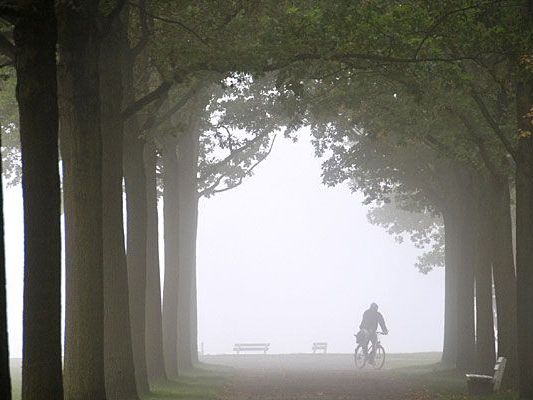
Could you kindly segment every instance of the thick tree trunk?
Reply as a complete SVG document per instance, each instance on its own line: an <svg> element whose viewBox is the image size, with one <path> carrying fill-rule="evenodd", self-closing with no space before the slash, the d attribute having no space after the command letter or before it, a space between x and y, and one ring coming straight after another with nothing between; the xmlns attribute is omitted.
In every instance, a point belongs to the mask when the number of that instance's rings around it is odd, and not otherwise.
<svg viewBox="0 0 533 400"><path fill-rule="evenodd" d="M86 0L75 4L63 1L58 9L60 54L59 82L61 118L60 131L63 164L66 260L66 312L64 368L65 398L79 400L105 400L104 355L104 319L102 213L102 150L98 61L99 57L99 36L96 29L97 3Z"/></svg>
<svg viewBox="0 0 533 400"><path fill-rule="evenodd" d="M6 270L5 253L4 230L3 203L3 188L0 184L0 398L7 400L11 400L11 382L9 360L8 334L7 325L7 304L6 281ZM4 170L0 167L0 174ZM0 148L1 146L1 134L0 136ZM1 157L0 159L0 165L1 167Z"/></svg>
<svg viewBox="0 0 533 400"><path fill-rule="evenodd" d="M503 380L504 387L511 388L516 388L518 384L516 332L517 334L516 295L516 279L513 247L510 196L509 185L507 179L495 183L492 195L492 215L490 229L492 233L492 249L493 271L496 300L498 356L503 356L507 358L506 370Z"/></svg>
<svg viewBox="0 0 533 400"><path fill-rule="evenodd" d="M136 399L137 395L132 346L132 339L130 319L128 276L124 243L123 204L123 165L122 161L123 145L123 122L120 116L123 106L122 62L124 49L127 42L120 19L116 19L101 45L100 69L101 116L103 145L103 176L102 183L103 205L104 301L105 309L105 358L106 392L109 399Z"/></svg>
<svg viewBox="0 0 533 400"><path fill-rule="evenodd" d="M471 370L475 365L475 336L474 305L474 270L476 241L472 218L475 212L475 210L470 190L470 185L466 184L464 187L465 192L461 199L461 204L457 205L460 209L460 221L459 219L460 230L458 238L460 242L460 262L457 277L457 299L458 303L457 312L457 335L458 339L456 368L460 371L464 371Z"/></svg>
<svg viewBox="0 0 533 400"><path fill-rule="evenodd" d="M178 234L178 255L179 275L178 298L178 370L180 374L193 368L193 342L197 340L191 336L193 332L192 324L193 320L192 314L193 308L193 289L195 277L196 259L196 235L198 198L197 191L198 135L193 122L188 131L181 134L178 140L178 213L179 217Z"/></svg>
<svg viewBox="0 0 533 400"><path fill-rule="evenodd" d="M168 380L165 371L163 346L161 288L159 256L158 219L158 202L156 170L157 166L157 160L156 149L154 145L146 142L144 150L146 185L147 224L146 259L147 268L146 278L146 358L148 379L150 383L154 383Z"/></svg>
<svg viewBox="0 0 533 400"><path fill-rule="evenodd" d="M58 134L57 79L56 59L57 28L53 1L41 0L21 10L22 15L15 27L17 87L16 93L19 106L22 161L22 182L24 205L24 290L22 399L63 399L61 344L61 253Z"/></svg>
<svg viewBox="0 0 533 400"><path fill-rule="evenodd" d="M484 191L482 196L478 196L476 207L477 209L475 226L477 243L476 249L475 272L476 306L476 363L477 369L480 373L491 374L496 360L495 347L493 296L492 267L492 245L490 235L490 220L491 216L489 210L490 204L485 200L491 196Z"/></svg>
<svg viewBox="0 0 533 400"><path fill-rule="evenodd" d="M164 191L164 240L165 264L162 319L163 317L163 349L165 357L165 368L167 375L170 379L176 379L178 375L177 340L177 332L178 316L177 312L178 302L178 284L179 280L178 263L178 226L179 222L178 213L177 164L176 143L170 139L163 150L163 163L164 173L163 177Z"/></svg>
<svg viewBox="0 0 533 400"><path fill-rule="evenodd" d="M444 369L455 369L457 360L458 333L457 324L458 307L457 298L457 287L460 249L459 248L459 235L457 218L451 210L444 210L443 217L445 228L445 304L444 327L444 341L442 358L441 363Z"/></svg>
<svg viewBox="0 0 533 400"><path fill-rule="evenodd" d="M519 394L521 399L533 400L533 319L532 315L533 305L533 174L533 122L526 116L533 106L533 80L524 76L524 80L517 83L517 111L518 127L523 133L519 141L516 174L516 265L517 281L517 323L519 379ZM523 72L525 76L529 72ZM529 14L533 14L532 9Z"/></svg>
<svg viewBox="0 0 533 400"><path fill-rule="evenodd" d="M140 129L135 115L126 121L124 140L124 170L127 207L127 259L130 294L131 323L133 350L138 393L149 393L146 358L146 328L147 270L147 222L146 179L144 167L144 143L140 138ZM130 82L129 96L132 100L133 84L130 74L129 82Z"/></svg>

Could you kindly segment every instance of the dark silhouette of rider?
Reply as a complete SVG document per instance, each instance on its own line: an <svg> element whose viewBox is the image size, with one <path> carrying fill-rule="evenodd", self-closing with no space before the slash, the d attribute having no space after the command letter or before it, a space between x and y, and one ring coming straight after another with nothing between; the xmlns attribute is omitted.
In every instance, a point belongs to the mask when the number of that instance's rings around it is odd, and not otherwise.
<svg viewBox="0 0 533 400"><path fill-rule="evenodd" d="M377 333L378 324L381 329L384 335L388 334L388 330L385 323L384 319L382 315L378 310L378 306L376 303L372 303L369 308L364 312L362 321L359 328L363 333L365 338L362 342L364 353L366 357L368 354L368 345L370 341L372 344L372 351L369 357L369 362L373 364L375 355L377 342Z"/></svg>

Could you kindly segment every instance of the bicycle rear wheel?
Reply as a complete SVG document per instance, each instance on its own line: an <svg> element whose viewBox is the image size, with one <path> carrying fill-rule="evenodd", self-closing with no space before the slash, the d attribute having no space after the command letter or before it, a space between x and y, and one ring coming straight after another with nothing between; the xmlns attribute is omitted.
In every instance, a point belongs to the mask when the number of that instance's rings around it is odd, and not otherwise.
<svg viewBox="0 0 533 400"><path fill-rule="evenodd" d="M382 345L378 345L376 349L373 365L374 369L382 369L385 363L386 355L385 350Z"/></svg>
<svg viewBox="0 0 533 400"><path fill-rule="evenodd" d="M356 368L361 369L365 367L367 360L367 358L364 353L363 347L364 346L360 345L356 347L354 354L354 361Z"/></svg>

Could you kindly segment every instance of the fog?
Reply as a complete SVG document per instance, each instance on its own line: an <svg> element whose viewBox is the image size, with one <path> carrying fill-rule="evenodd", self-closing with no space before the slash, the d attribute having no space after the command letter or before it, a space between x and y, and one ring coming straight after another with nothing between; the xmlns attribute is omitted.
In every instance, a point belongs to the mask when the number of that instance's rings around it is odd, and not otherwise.
<svg viewBox="0 0 533 400"><path fill-rule="evenodd" d="M371 225L366 218L367 208L361 204L362 196L350 193L347 187L328 188L321 184L320 160L316 159L306 132L302 132L296 145L284 139L277 141L272 153L256 171L255 175L238 188L201 201L198 243L199 341L203 342L206 354L231 352L233 343L253 341L270 342L272 353L310 352L312 343L318 341L329 342L329 352L352 352L354 347L353 334L364 310L374 301L379 304L391 334L382 340L387 349L395 352L436 351L442 350L443 300L444 273L440 269L423 276L414 267L419 250L407 242L399 244L381 228Z"/></svg>
<svg viewBox="0 0 533 400"><path fill-rule="evenodd" d="M389 352L440 351L442 347L443 303L444 274L441 268L423 276L414 267L419 250L407 241L399 244L381 228L371 225L366 218L368 208L361 204L362 196L350 193L347 187L328 188L321 184L320 163L314 156L307 132L302 131L297 144L283 139L277 141L271 154L240 187L200 202L198 242L198 261L199 341L207 354L231 353L233 344L239 342L271 342L271 353L311 352L311 342L326 341L329 345L329 352L352 352L355 344L353 335L364 311L371 302L378 302L391 334L382 341ZM11 357L22 357L22 286L23 250L22 205L20 187L5 190L5 214L9 332Z"/></svg>

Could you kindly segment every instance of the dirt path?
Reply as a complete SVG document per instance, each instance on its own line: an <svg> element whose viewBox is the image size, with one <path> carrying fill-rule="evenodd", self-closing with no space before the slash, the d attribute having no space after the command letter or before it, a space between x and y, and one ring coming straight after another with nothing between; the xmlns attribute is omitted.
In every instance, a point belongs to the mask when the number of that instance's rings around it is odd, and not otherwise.
<svg viewBox="0 0 533 400"><path fill-rule="evenodd" d="M279 358L268 361L251 361L245 358L239 360L235 358L224 364L232 364L233 370L229 384L224 389L219 398L223 400L283 400L288 399L301 400L305 399L330 400L428 400L436 397L427 387L427 382L419 376L413 375L412 379L394 369L382 371L355 371L353 367L343 363L341 359L311 358L304 362L298 356Z"/></svg>
<svg viewBox="0 0 533 400"><path fill-rule="evenodd" d="M406 381L383 374L375 373L361 373L355 374L344 371L300 371L277 372L271 371L239 371L225 389L220 398L238 400L245 399L250 400L313 399L322 400L326 399L337 400L355 400L392 399L396 400L411 399L426 399L433 398L423 386L410 384Z"/></svg>

